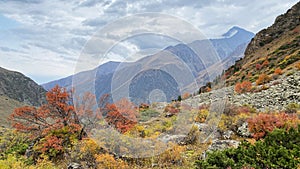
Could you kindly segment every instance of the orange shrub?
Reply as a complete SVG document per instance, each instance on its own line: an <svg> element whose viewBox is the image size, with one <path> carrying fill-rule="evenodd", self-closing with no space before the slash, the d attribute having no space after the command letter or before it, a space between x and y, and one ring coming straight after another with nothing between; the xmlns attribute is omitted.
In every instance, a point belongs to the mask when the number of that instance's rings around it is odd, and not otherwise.
<svg viewBox="0 0 300 169"><path fill-rule="evenodd" d="M262 65L262 67L267 67L269 64L268 60L265 60Z"/></svg>
<svg viewBox="0 0 300 169"><path fill-rule="evenodd" d="M297 63L295 67L299 70L300 70L300 62L298 63Z"/></svg>
<svg viewBox="0 0 300 169"><path fill-rule="evenodd" d="M250 92L252 88L252 83L248 81L244 81L241 83L237 83L235 86L235 90L237 93L241 93Z"/></svg>
<svg viewBox="0 0 300 169"><path fill-rule="evenodd" d="M276 68L274 72L275 75L282 75L283 71L282 73L282 69L278 68Z"/></svg>
<svg viewBox="0 0 300 169"><path fill-rule="evenodd" d="M266 74L261 74L257 80L256 81L256 85L259 85L267 83L272 79Z"/></svg>
<svg viewBox="0 0 300 169"><path fill-rule="evenodd" d="M206 92L211 92L212 89L209 87L207 87L206 90Z"/></svg>
<svg viewBox="0 0 300 169"><path fill-rule="evenodd" d="M253 133L253 137L257 140L261 138L264 138L268 132L272 132L275 128L285 128L289 129L291 127L297 127L297 125L299 122L299 121L296 115L294 114L278 113L280 114L267 114L261 113L256 116L249 119L248 120L248 126L251 133Z"/></svg>
<svg viewBox="0 0 300 169"><path fill-rule="evenodd" d="M188 99L191 95L190 94L186 92L186 93L183 94L182 97L183 100Z"/></svg>

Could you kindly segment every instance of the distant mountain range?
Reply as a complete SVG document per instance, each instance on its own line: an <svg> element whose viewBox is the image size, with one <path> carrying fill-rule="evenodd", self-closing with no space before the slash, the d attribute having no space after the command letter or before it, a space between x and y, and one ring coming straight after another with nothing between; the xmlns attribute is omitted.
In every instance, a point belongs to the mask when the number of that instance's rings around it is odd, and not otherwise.
<svg viewBox="0 0 300 169"><path fill-rule="evenodd" d="M210 66L221 63L225 69L232 65L235 61L243 57L243 54L247 45L254 36L254 34L239 27L234 27L217 39L209 39L213 49L220 59L219 63L209 60L212 51L206 50L207 46L207 41L202 40L198 40L188 44L180 44L168 47L154 55L147 56L135 62L108 62L103 64L92 70L83 72L61 79L41 85L47 90L51 89L56 85L69 88L73 87L80 92L91 91L95 91L97 98L105 94L112 94L114 101L125 97L130 97L132 101L138 104L142 102L148 103L150 98L154 93L156 101L170 101L177 98L177 96L184 92L193 92L197 90L195 87L193 91L185 91L185 87L194 82ZM208 79L198 79L198 85L205 84ZM199 57L194 50L201 50L201 56ZM211 76L210 78L216 77L217 73ZM208 60L204 60L201 58L208 58Z"/></svg>

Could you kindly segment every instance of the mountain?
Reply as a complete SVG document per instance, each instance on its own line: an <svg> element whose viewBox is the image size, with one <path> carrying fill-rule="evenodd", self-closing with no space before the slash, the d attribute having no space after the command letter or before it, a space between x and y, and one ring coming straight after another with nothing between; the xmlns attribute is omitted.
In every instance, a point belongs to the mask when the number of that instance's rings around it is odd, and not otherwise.
<svg viewBox="0 0 300 169"><path fill-rule="evenodd" d="M114 101L124 97L129 97L138 104L142 102L148 102L152 94L156 95L160 93L161 97L165 101L170 101L174 99L183 92L193 92L199 89L191 87L194 91L188 90L186 86L195 83L194 79L198 77L201 73L206 72L207 67L216 64L216 60L211 60L210 55L214 54L219 56L219 61L228 68L235 61L243 57L244 50L254 34L238 27L233 27L220 38L216 39L195 41L189 44L178 44L174 46L170 46L161 51L156 54L142 58L135 62L108 62L103 64L92 70L78 73L78 74L41 85L47 90L51 89L57 84L64 87L70 88L76 86L77 92L91 91L95 93L98 98L107 93L112 93ZM197 81L202 85L206 83L206 79ZM212 49L207 49L207 46L212 46ZM216 72L220 72L219 68ZM212 76L218 75L216 73ZM200 57L196 53L201 55ZM95 88L91 87L95 85Z"/></svg>
<svg viewBox="0 0 300 169"><path fill-rule="evenodd" d="M231 67L226 71L227 83L229 85L233 85L238 81L245 80L249 80L253 82L257 79L260 74L267 74L272 77L275 69L280 68L284 72L291 71L300 60L300 2L295 5L284 14L277 17L273 25L267 28L262 30L256 34L247 47L245 51L245 57L237 62Z"/></svg>
<svg viewBox="0 0 300 169"><path fill-rule="evenodd" d="M234 53L235 56L239 56L243 55L244 51L243 48L239 48L242 46L247 46L247 45L254 36L255 35L251 32L245 30L236 26L233 26L229 31L222 35L222 37L218 39L212 39L211 41L217 52L222 59L224 59L230 56Z"/></svg>
<svg viewBox="0 0 300 169"><path fill-rule="evenodd" d="M38 106L42 104L45 100L45 94L46 90L42 87L35 83L34 81L20 73L19 72L11 71L5 69L0 67L0 111L1 119L0 121L2 126L9 126L7 119L14 109L22 106L29 105Z"/></svg>
<svg viewBox="0 0 300 169"><path fill-rule="evenodd" d="M0 95L3 96L7 96L7 97L30 105L37 106L41 105L44 100L45 102L45 89L41 86L40 86L28 77L18 72L6 70L6 69L0 67Z"/></svg>

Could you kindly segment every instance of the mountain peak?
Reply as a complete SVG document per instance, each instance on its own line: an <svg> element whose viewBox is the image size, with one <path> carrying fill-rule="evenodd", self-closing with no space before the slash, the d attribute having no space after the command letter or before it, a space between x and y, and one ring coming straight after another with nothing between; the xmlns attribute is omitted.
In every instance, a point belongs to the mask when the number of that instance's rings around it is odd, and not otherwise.
<svg viewBox="0 0 300 169"><path fill-rule="evenodd" d="M237 26L233 26L233 27L228 30L230 31L228 31L221 36L227 38L228 38L232 37L238 33L251 33L252 35L252 33L244 29Z"/></svg>

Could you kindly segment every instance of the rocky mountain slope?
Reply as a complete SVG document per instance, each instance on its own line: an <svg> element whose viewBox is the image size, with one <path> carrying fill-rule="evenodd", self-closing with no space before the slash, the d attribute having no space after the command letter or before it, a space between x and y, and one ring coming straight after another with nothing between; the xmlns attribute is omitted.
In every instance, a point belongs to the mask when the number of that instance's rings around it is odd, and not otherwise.
<svg viewBox="0 0 300 169"><path fill-rule="evenodd" d="M276 111L283 110L290 104L296 103L299 104L300 102L300 70L293 72L293 74L283 75L278 79L272 81L263 85L257 86L257 88L261 88L262 90L258 92L251 92L240 94L234 92L234 86L225 87L217 90L206 93L201 94L185 100L184 102L194 106L191 107L197 107L200 101L203 104L209 104L213 102L217 98L213 98L216 96L214 93L222 91L226 94L226 102L241 106L244 105L249 105L258 110L264 112L262 111L272 110Z"/></svg>
<svg viewBox="0 0 300 169"><path fill-rule="evenodd" d="M42 102L45 101L45 89L44 89L32 80L29 78L18 72L12 71L7 70L3 68L0 68L0 96L4 96L29 105L37 106L41 105Z"/></svg>
<svg viewBox="0 0 300 169"><path fill-rule="evenodd" d="M277 17L273 25L257 33L251 41L247 47L244 58L236 62L236 64L231 67L226 71L225 75L227 79L227 83L230 85L234 85L237 82L243 80L248 80L253 82L257 79L260 74L265 74L272 75L277 67L284 71L283 72L287 71L293 67L299 62L300 58L300 2L295 5L284 14Z"/></svg>

